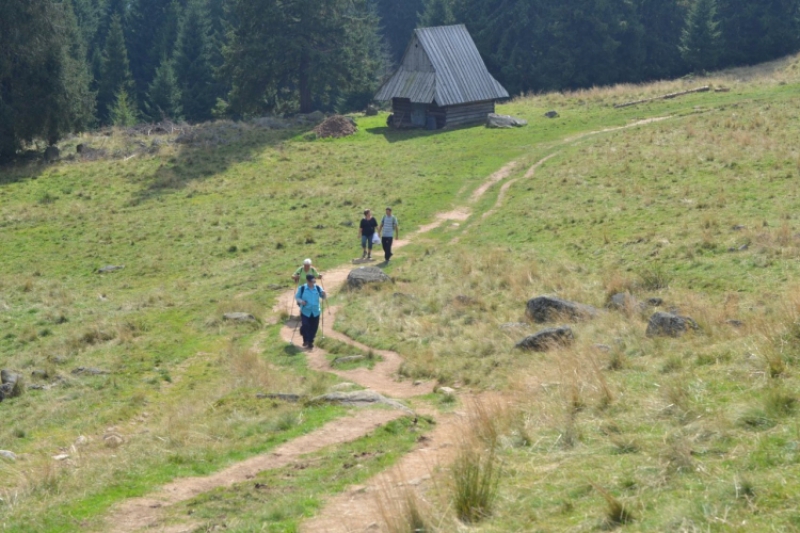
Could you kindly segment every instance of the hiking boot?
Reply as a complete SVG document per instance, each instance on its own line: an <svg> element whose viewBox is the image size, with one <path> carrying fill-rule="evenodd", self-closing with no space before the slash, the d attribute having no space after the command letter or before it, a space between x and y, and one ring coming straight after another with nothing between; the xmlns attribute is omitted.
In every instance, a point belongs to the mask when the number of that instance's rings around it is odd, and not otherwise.
<svg viewBox="0 0 800 533"><path fill-rule="evenodd" d="M367 260L371 260L371 255L367 255Z"/></svg>
<svg viewBox="0 0 800 533"><path fill-rule="evenodd" d="M362 257L361 258L362 260L366 258L367 257L367 253L366 251L362 253Z"/></svg>

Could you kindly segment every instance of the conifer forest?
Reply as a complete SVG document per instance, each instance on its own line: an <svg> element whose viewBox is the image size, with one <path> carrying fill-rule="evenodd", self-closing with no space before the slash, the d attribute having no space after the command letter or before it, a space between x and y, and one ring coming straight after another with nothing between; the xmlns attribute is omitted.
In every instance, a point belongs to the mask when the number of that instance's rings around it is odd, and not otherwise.
<svg viewBox="0 0 800 533"><path fill-rule="evenodd" d="M800 40L800 0L3 0L0 4L0 160L10 160L35 139L51 144L66 134L109 125L125 125L166 119L196 122L225 117L238 119L261 114L363 110L380 84L400 60L415 27L465 23L490 71L513 95L669 78L718 68L759 63L798 51Z"/></svg>

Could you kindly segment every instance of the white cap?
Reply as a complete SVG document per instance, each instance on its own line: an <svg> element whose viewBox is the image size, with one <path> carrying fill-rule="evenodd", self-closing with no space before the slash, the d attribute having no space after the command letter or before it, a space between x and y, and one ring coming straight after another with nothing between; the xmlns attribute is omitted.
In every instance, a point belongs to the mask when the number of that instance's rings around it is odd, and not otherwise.
<svg viewBox="0 0 800 533"><path fill-rule="evenodd" d="M303 261L304 265L310 265L312 264L312 260L309 258L308 258Z"/></svg>

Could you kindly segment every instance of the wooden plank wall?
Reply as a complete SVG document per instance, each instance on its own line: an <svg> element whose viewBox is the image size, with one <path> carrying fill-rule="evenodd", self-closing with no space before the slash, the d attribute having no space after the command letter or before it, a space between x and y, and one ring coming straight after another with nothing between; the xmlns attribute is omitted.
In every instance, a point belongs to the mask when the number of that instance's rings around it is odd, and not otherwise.
<svg viewBox="0 0 800 533"><path fill-rule="evenodd" d="M476 102L443 108L446 110L445 127L455 127L463 125L481 123L486 121L488 113L495 113L495 105L494 101L485 101L483 102Z"/></svg>
<svg viewBox="0 0 800 533"><path fill-rule="evenodd" d="M412 105L409 98L392 98L392 110L395 120L394 127L412 127L411 119ZM398 123L397 120L402 120L402 123Z"/></svg>

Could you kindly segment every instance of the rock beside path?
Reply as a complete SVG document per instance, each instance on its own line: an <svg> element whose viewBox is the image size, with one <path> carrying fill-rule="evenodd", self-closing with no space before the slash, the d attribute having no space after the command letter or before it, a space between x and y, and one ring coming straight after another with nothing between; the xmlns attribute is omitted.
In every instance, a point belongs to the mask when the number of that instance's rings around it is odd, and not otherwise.
<svg viewBox="0 0 800 533"><path fill-rule="evenodd" d="M529 317L536 322L540 323L562 319L576 320L592 318L597 314L597 309L591 306L567 301L559 298L546 296L541 296L528 300L526 311Z"/></svg>
<svg viewBox="0 0 800 533"><path fill-rule="evenodd" d="M379 283L390 282L391 278L378 267L361 267L351 271L348 275L347 280L347 287L353 289L357 289L368 283Z"/></svg>
<svg viewBox="0 0 800 533"><path fill-rule="evenodd" d="M358 390L360 391L342 392L331 392L311 399L310 404L329 403L339 403L337 404L359 407L363 407L380 404L385 405L413 414L413 411L398 401L391 399L371 390Z"/></svg>
<svg viewBox="0 0 800 533"><path fill-rule="evenodd" d="M507 128L522 127L528 124L526 120L508 115L501 115L490 113L487 118L486 127L489 128Z"/></svg>
<svg viewBox="0 0 800 533"><path fill-rule="evenodd" d="M679 337L685 333L689 329L697 330L699 327L692 318L665 312L657 312L650 317L647 328L646 333L648 337L662 336Z"/></svg>
<svg viewBox="0 0 800 533"><path fill-rule="evenodd" d="M517 343L515 347L535 351L546 351L556 346L565 346L571 344L574 340L574 336L570 327L565 326L554 328L547 328L525 338Z"/></svg>

